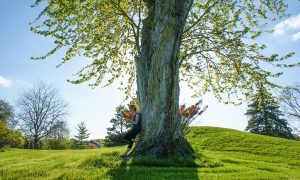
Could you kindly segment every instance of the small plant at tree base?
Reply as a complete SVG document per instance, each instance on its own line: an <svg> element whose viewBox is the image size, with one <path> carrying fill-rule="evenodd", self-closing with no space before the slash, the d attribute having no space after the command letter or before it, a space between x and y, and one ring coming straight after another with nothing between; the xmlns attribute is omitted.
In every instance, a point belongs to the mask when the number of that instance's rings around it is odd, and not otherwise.
<svg viewBox="0 0 300 180"><path fill-rule="evenodd" d="M187 132L187 127L192 124L191 123L195 121L196 118L204 113L204 112L208 107L207 105L202 108L201 106L203 102L201 101L203 100L199 100L199 101L195 103L195 104L188 107L184 104L180 106L179 110L181 121L182 127L185 132Z"/></svg>

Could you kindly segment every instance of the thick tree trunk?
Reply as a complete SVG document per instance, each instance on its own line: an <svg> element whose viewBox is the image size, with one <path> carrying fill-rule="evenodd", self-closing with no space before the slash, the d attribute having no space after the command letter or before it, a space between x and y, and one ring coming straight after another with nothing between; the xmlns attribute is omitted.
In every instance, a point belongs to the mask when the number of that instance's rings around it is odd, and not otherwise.
<svg viewBox="0 0 300 180"><path fill-rule="evenodd" d="M39 149L38 141L37 138L34 138L33 144L34 148L33 146L34 149Z"/></svg>
<svg viewBox="0 0 300 180"><path fill-rule="evenodd" d="M142 38L142 56L136 58L138 96L140 107L142 114L142 130L141 139L131 156L149 156L159 158L164 158L175 155L186 156L193 154L193 150L183 135L179 115L179 83L178 79L179 73L179 63L178 56L183 29L188 13L193 2L192 0L166 0L162 1L148 0L147 5L149 11L147 18L143 21Z"/></svg>

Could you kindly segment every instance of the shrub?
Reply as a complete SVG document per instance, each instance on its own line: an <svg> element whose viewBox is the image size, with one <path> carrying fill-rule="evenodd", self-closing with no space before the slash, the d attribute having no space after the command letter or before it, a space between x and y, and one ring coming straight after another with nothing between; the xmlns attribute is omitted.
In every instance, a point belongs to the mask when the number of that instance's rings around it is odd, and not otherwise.
<svg viewBox="0 0 300 180"><path fill-rule="evenodd" d="M57 139L48 139L44 141L44 149L55 150L60 150L69 149L71 145L71 144L70 140L69 140L65 138L61 138Z"/></svg>
<svg viewBox="0 0 300 180"><path fill-rule="evenodd" d="M0 149L1 149L7 146L14 147L20 147L23 143L24 145L24 139L22 135L19 131L14 131L8 128L7 124L3 121L0 121Z"/></svg>

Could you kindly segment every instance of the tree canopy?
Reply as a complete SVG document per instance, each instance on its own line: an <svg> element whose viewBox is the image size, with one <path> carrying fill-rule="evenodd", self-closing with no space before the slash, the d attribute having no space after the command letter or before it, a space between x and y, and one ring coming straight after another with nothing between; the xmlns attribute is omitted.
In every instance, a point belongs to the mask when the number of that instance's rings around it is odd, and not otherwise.
<svg viewBox="0 0 300 180"><path fill-rule="evenodd" d="M293 67L299 64L285 64L283 61L295 53L290 53L282 57L277 54L269 56L264 55L263 50L267 47L263 44L259 44L255 41L263 32L272 32L266 28L267 22L274 20L274 17L284 17L287 6L283 0L221 0L196 0L192 3L181 40L180 52L178 55L180 63L180 80L186 82L188 86L194 89L197 96L207 92L213 92L221 101L223 93L227 94L229 102L235 102L241 98L251 96L259 84L264 84L269 87L280 87L271 80L275 77L279 77L282 73L276 73L265 70L260 66L262 61L277 67ZM89 81L91 86L95 87L102 83L109 86L116 79L122 79L120 88L127 93L131 93L133 89L133 84L136 78L135 73L134 60L141 55L141 51L149 33L142 30L154 23L148 19L153 10L149 4L156 2L152 0L105 0L101 1L95 0L49 0L37 0L33 7L42 4L45 8L31 25L32 31L43 36L54 38L56 46L45 55L40 57L36 57L32 59L45 59L60 49L67 50L60 65L79 55L92 59L92 62L78 72L78 79L70 82L79 83ZM107 78L107 82L102 81Z"/></svg>

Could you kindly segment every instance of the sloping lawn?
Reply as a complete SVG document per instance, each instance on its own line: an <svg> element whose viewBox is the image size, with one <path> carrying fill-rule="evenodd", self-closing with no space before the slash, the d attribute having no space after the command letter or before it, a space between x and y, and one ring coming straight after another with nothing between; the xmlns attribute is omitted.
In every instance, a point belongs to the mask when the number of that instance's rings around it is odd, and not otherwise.
<svg viewBox="0 0 300 180"><path fill-rule="evenodd" d="M146 159L122 161L119 157L126 147L105 148L94 150L31 150L11 149L0 153L0 179L123 179L143 179L233 179L268 179L272 180L281 179L300 179L300 142L252 134L230 129L211 127L193 127L187 136L197 155L196 159L181 160L177 158L161 161Z"/></svg>

